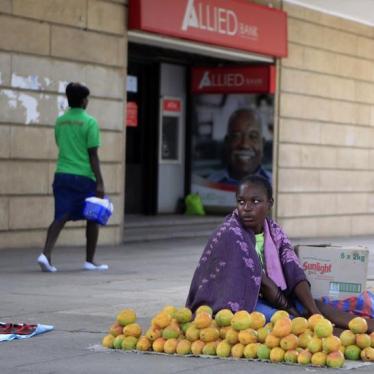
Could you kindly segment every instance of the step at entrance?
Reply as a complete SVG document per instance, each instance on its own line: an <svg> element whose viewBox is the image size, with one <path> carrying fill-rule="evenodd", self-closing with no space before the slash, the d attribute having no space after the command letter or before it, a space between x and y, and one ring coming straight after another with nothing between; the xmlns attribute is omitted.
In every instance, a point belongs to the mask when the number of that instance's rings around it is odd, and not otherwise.
<svg viewBox="0 0 374 374"><path fill-rule="evenodd" d="M124 241L125 243L180 238L205 237L207 240L214 230L218 226L223 222L225 216L197 216L175 215L160 215L154 216L132 215L126 215L124 221Z"/></svg>

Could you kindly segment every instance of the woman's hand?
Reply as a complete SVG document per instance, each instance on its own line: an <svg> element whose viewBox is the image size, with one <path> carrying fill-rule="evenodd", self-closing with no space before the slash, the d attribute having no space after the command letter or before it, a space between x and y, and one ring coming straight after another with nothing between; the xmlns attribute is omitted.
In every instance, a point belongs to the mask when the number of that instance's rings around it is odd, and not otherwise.
<svg viewBox="0 0 374 374"><path fill-rule="evenodd" d="M264 272L262 273L261 286L260 291L263 297L269 304L278 309L285 310L291 314L295 316L299 316L299 314L294 306L292 305L284 294L274 282Z"/></svg>

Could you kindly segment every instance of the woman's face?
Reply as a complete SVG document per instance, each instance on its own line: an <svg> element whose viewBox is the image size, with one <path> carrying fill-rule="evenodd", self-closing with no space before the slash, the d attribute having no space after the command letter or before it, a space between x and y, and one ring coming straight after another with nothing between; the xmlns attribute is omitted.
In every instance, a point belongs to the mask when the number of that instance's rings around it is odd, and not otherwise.
<svg viewBox="0 0 374 374"><path fill-rule="evenodd" d="M273 199L268 199L265 188L259 185L249 183L241 185L237 194L237 207L240 219L243 225L247 229L251 229L256 234L263 232L263 227L264 221L270 210L273 204Z"/></svg>

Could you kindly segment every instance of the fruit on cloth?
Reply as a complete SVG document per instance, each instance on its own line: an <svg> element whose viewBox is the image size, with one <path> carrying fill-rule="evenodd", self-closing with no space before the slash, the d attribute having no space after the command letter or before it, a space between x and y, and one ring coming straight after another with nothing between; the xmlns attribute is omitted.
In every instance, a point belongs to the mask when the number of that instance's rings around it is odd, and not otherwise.
<svg viewBox="0 0 374 374"><path fill-rule="evenodd" d="M115 337L113 335L109 334L110 335L106 335L102 340L102 346L106 348L113 348L113 344Z"/></svg>
<svg viewBox="0 0 374 374"><path fill-rule="evenodd" d="M197 341L192 342L191 346L191 350L192 354L197 355L203 354L202 353L203 349L205 345L205 343L204 342L200 340L195 340Z"/></svg>
<svg viewBox="0 0 374 374"><path fill-rule="evenodd" d="M249 317L250 321L250 325L249 327L256 330L262 327L266 324L266 319L263 313L262 313L255 311L251 313L250 313Z"/></svg>
<svg viewBox="0 0 374 374"><path fill-rule="evenodd" d="M296 335L300 335L306 331L307 328L308 330L309 325L308 321L306 318L302 317L295 317L291 322L292 327L291 332Z"/></svg>
<svg viewBox="0 0 374 374"><path fill-rule="evenodd" d="M320 314L314 314L308 318L309 327L314 331L314 328L318 321L319 321L325 318Z"/></svg>
<svg viewBox="0 0 374 374"><path fill-rule="evenodd" d="M242 310L235 313L231 321L231 325L234 329L238 331L248 329L250 326L250 314L246 311Z"/></svg>
<svg viewBox="0 0 374 374"><path fill-rule="evenodd" d="M126 336L133 336L137 338L139 338L142 332L141 326L137 323L133 323L126 325L123 329L123 335Z"/></svg>
<svg viewBox="0 0 374 374"><path fill-rule="evenodd" d="M292 324L291 320L287 317L283 317L285 318L279 318L274 324L274 326L272 330L272 334L276 336L281 338L286 336L290 334L292 330Z"/></svg>
<svg viewBox="0 0 374 374"><path fill-rule="evenodd" d="M231 346L226 340L222 340L217 346L216 351L216 355L220 357L229 357L231 354Z"/></svg>
<svg viewBox="0 0 374 374"><path fill-rule="evenodd" d="M170 338L165 341L163 349L164 349L164 353L172 354L176 353L177 343L178 345L178 340L175 338Z"/></svg>
<svg viewBox="0 0 374 374"><path fill-rule="evenodd" d="M360 356L363 361L367 361L374 362L374 348L370 347L369 347L362 349Z"/></svg>
<svg viewBox="0 0 374 374"><path fill-rule="evenodd" d="M271 320L271 323L275 324L276 321L281 318L289 318L289 313L287 311L281 310L277 310L272 316L270 322Z"/></svg>
<svg viewBox="0 0 374 374"><path fill-rule="evenodd" d="M326 319L322 319L315 324L314 329L314 333L320 338L326 338L332 335L333 333L333 327L332 323L328 320Z"/></svg>
<svg viewBox="0 0 374 374"><path fill-rule="evenodd" d="M325 366L327 357L327 354L324 352L317 352L313 354L311 358L311 364L314 366L319 366L317 367Z"/></svg>
<svg viewBox="0 0 374 374"><path fill-rule="evenodd" d="M349 360L359 360L360 358L361 350L358 346L354 345L350 345L346 347L344 353L345 358Z"/></svg>
<svg viewBox="0 0 374 374"><path fill-rule="evenodd" d="M192 317L192 313L190 309L185 307L184 307L177 309L177 311L175 313L175 317L178 323L185 323L191 321Z"/></svg>
<svg viewBox="0 0 374 374"><path fill-rule="evenodd" d="M136 318L137 319L135 311L132 309L123 309L122 311L118 313L116 319L118 323L122 326L125 326L132 323L136 322Z"/></svg>
<svg viewBox="0 0 374 374"><path fill-rule="evenodd" d="M270 361L275 362L282 362L284 358L285 352L282 348L278 347L274 347L270 352Z"/></svg>
<svg viewBox="0 0 374 374"><path fill-rule="evenodd" d="M335 351L337 352L332 352L327 355L326 362L327 366L333 368L339 368L343 366L345 361L343 353L339 351Z"/></svg>
<svg viewBox="0 0 374 374"><path fill-rule="evenodd" d="M125 350L134 350L136 347L138 339L136 337L132 336L127 336L123 338L122 343L122 349Z"/></svg>
<svg viewBox="0 0 374 374"><path fill-rule="evenodd" d="M333 335L330 336L322 339L322 350L327 353L328 353L340 350L341 346L341 342L339 338Z"/></svg>
<svg viewBox="0 0 374 374"><path fill-rule="evenodd" d="M203 305L199 307L198 307L195 313L197 315L202 312L206 312L210 314L211 316L213 315L213 311L211 307L207 305Z"/></svg>
<svg viewBox="0 0 374 374"><path fill-rule="evenodd" d="M350 330L344 330L340 335L340 339L343 346L345 346L354 345L356 341L356 337L354 333Z"/></svg>
<svg viewBox="0 0 374 374"><path fill-rule="evenodd" d="M215 320L218 326L220 327L231 326L231 321L234 315L231 310L227 309L223 309L219 311L218 311L216 315L215 316Z"/></svg>
<svg viewBox="0 0 374 374"><path fill-rule="evenodd" d="M199 329L202 329L207 327L211 325L212 319L212 315L209 313L205 311L201 311L200 313L196 314L196 316L193 322L195 326Z"/></svg>
<svg viewBox="0 0 374 374"><path fill-rule="evenodd" d="M349 321L348 326L348 327L353 333L358 334L362 334L367 332L368 329L367 320L361 317L356 317Z"/></svg>

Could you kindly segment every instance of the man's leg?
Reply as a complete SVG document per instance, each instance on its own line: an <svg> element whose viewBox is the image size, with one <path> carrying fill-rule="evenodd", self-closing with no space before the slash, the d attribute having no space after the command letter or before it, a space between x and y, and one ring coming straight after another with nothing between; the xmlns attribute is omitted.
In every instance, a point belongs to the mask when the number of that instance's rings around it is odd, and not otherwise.
<svg viewBox="0 0 374 374"><path fill-rule="evenodd" d="M109 265L103 264L96 264L94 261L99 232L99 225L95 222L91 221L87 221L86 232L86 237L87 241L86 246L86 261L83 267L84 270L107 270Z"/></svg>
<svg viewBox="0 0 374 374"><path fill-rule="evenodd" d="M43 251L43 253L47 258L50 264L51 262L51 253L60 233L64 226L67 220L67 219L66 215L60 219L56 220L53 221L49 227L47 232L47 236L45 244Z"/></svg>
<svg viewBox="0 0 374 374"><path fill-rule="evenodd" d="M86 230L86 261L92 263L94 263L94 257L95 255L98 238L99 232L99 225L95 222L91 221L87 221Z"/></svg>

